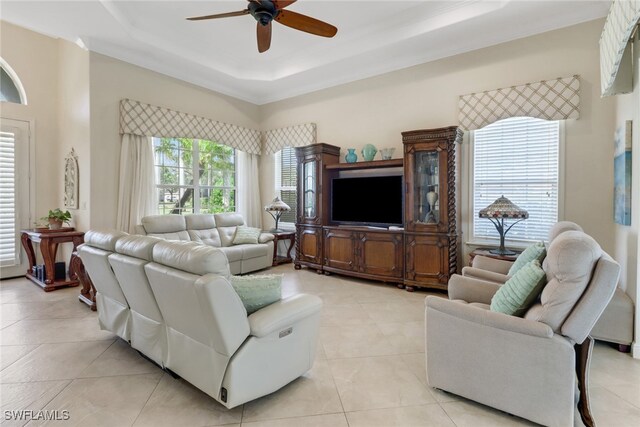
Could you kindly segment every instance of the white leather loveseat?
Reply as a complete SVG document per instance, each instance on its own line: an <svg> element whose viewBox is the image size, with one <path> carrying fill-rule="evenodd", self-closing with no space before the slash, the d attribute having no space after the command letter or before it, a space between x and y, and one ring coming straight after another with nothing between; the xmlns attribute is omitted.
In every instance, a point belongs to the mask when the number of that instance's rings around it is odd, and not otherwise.
<svg viewBox="0 0 640 427"><path fill-rule="evenodd" d="M221 249L193 242L174 242L152 237L92 230L85 234L85 243L78 247L78 252L95 287L100 327L118 334L140 352L163 367L180 376L230 409L275 391L307 372L314 363L322 302L318 297L304 294L286 298L248 315L242 302L230 283L229 263Z"/></svg>
<svg viewBox="0 0 640 427"><path fill-rule="evenodd" d="M217 214L159 215L145 216L136 228L136 234L152 236L174 241L190 241L222 249L228 259L231 274L243 274L270 267L273 261L274 237L271 233L262 233L257 244L248 244L232 245L237 226L245 225L241 215L236 213L222 213Z"/></svg>

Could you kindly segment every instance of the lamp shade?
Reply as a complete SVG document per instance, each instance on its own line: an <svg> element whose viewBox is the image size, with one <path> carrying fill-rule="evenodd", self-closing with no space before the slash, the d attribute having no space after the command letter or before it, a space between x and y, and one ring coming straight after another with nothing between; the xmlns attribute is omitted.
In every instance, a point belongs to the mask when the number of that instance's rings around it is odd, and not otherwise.
<svg viewBox="0 0 640 427"><path fill-rule="evenodd" d="M280 232L284 231L278 228L278 224L281 217L283 213L292 210L286 203L281 200L279 196L276 196L272 201L272 202L264 207L264 210L268 212L273 218L275 222L275 227L269 231L274 232Z"/></svg>
<svg viewBox="0 0 640 427"><path fill-rule="evenodd" d="M479 211L479 218L502 218L523 219L527 219L529 216L528 212L516 205L503 195L490 205Z"/></svg>
<svg viewBox="0 0 640 427"><path fill-rule="evenodd" d="M264 207L265 212L266 211L272 211L281 212L290 211L291 209L286 203L281 200L279 196L276 196L272 201L272 202Z"/></svg>

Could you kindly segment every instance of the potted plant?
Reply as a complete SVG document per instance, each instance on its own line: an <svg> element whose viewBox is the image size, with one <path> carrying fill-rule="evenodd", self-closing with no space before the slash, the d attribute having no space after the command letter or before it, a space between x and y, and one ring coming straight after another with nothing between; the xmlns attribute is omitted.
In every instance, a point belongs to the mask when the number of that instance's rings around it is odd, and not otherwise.
<svg viewBox="0 0 640 427"><path fill-rule="evenodd" d="M63 212L58 208L49 211L48 215L41 218L41 220L47 220L49 228L53 230L62 228L63 223L69 224L71 218L71 214L68 210Z"/></svg>

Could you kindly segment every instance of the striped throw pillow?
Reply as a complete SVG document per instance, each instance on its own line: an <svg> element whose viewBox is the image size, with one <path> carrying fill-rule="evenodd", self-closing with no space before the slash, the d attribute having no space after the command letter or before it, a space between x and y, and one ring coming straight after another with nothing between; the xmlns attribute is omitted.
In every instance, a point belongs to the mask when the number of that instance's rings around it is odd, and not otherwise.
<svg viewBox="0 0 640 427"><path fill-rule="evenodd" d="M528 247L518 256L508 272L508 276L513 276L520 269L529 262L534 260L538 260L541 265L546 255L546 250L545 246L543 242L536 242L536 243Z"/></svg>
<svg viewBox="0 0 640 427"><path fill-rule="evenodd" d="M542 269L538 260L533 260L525 265L513 276L496 292L491 301L490 310L496 312L522 317L539 296L546 284L546 274Z"/></svg>

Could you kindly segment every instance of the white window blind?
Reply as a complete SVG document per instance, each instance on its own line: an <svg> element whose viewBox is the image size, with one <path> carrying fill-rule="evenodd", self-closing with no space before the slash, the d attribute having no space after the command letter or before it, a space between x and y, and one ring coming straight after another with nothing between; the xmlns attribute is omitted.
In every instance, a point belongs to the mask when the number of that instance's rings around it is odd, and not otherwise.
<svg viewBox="0 0 640 427"><path fill-rule="evenodd" d="M275 187L276 192L287 205L291 207L291 211L283 213L280 220L281 225L293 227L296 221L297 203L297 162L294 147L286 147L276 153L275 158Z"/></svg>
<svg viewBox="0 0 640 427"><path fill-rule="evenodd" d="M17 242L16 225L17 212L16 211L16 160L15 133L2 131L0 134L0 265L7 266L19 264L19 254Z"/></svg>
<svg viewBox="0 0 640 427"><path fill-rule="evenodd" d="M522 208L528 210L529 218L515 225L506 236L508 241L522 241L547 240L549 229L558 219L559 157L559 141L560 135L559 122L526 117L517 117L499 121L473 132L473 240L499 239L494 226L486 219L478 218L478 212L503 195Z"/></svg>

